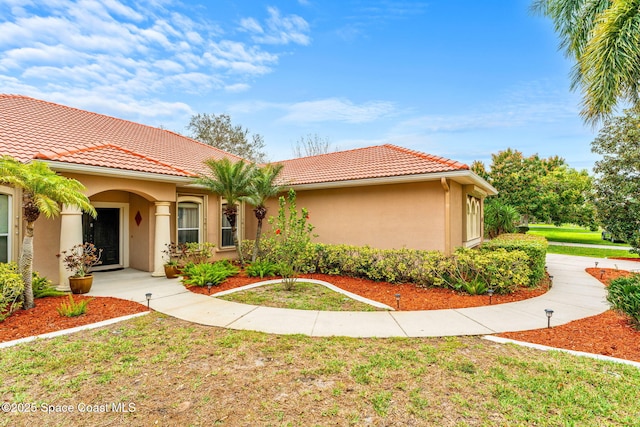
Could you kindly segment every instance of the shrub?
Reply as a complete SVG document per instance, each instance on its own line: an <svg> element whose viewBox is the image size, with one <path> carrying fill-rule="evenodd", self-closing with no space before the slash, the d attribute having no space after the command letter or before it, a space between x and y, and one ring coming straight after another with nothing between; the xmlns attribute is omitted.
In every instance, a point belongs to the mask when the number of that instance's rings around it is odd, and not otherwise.
<svg viewBox="0 0 640 427"><path fill-rule="evenodd" d="M612 280L608 288L607 300L611 303L613 309L621 312L630 317L636 328L640 327L640 275L636 274L629 277L623 277Z"/></svg>
<svg viewBox="0 0 640 427"><path fill-rule="evenodd" d="M62 291L58 291L52 284L50 280L45 277L41 277L38 272L33 271L33 276L32 283L34 298L54 297L59 296L64 296L68 294Z"/></svg>
<svg viewBox="0 0 640 427"><path fill-rule="evenodd" d="M246 272L249 277L258 277L263 278L266 276L274 276L278 272L278 268L277 264L267 260L260 260L252 263L246 267Z"/></svg>
<svg viewBox="0 0 640 427"><path fill-rule="evenodd" d="M190 286L205 286L209 283L215 286L221 283L229 277L239 273L239 269L232 264L227 260L222 260L212 263L200 263L198 264L190 263L185 266L182 272L184 276L182 280L185 285Z"/></svg>
<svg viewBox="0 0 640 427"><path fill-rule="evenodd" d="M526 253L529 259L529 266L530 270L529 283L533 286L537 285L545 276L546 252L548 244L545 238L541 236L537 236L522 234L504 234L482 245L482 250L493 251L499 249L503 249L509 251L514 251L519 250Z"/></svg>
<svg viewBox="0 0 640 427"><path fill-rule="evenodd" d="M0 322L5 319L20 307L21 297L24 290L24 285L16 263L0 263Z"/></svg>
<svg viewBox="0 0 640 427"><path fill-rule="evenodd" d="M81 301L77 302L73 299L73 295L69 294L69 302L64 302L56 309L58 313L62 316L71 317L76 317L86 313L87 307L90 300L89 299L85 299Z"/></svg>
<svg viewBox="0 0 640 427"><path fill-rule="evenodd" d="M520 216L518 212L513 206L505 204L499 200L489 200L485 203L484 220L484 225L485 235L490 238L494 238L505 233L512 233L516 231L516 224L520 221Z"/></svg>

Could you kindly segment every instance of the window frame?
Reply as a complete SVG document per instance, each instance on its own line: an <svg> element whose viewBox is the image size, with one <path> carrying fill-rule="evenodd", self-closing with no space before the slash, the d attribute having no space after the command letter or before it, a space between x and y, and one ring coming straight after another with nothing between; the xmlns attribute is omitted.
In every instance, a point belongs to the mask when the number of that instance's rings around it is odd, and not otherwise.
<svg viewBox="0 0 640 427"><path fill-rule="evenodd" d="M225 227L224 224L226 220L226 217L223 212L225 206L229 203L227 203L226 199L221 199L219 212L220 216L219 227L219 246L220 250L230 250L235 249L235 245L233 245L233 234L231 237L232 245L223 245L223 230L231 230L231 227ZM244 202L241 202L236 205L238 214L237 215L236 224L238 236L238 241L242 241L243 237L244 213Z"/></svg>
<svg viewBox="0 0 640 427"><path fill-rule="evenodd" d="M180 231L192 231L197 229L195 228L191 227L183 228L180 227L180 203L186 203L197 205L198 211L198 228L197 226L198 235L198 239L197 243L202 243L206 240L205 225L204 216L205 218L205 196L183 195L179 195L176 202L176 218L175 222L176 230L176 242L180 242Z"/></svg>
<svg viewBox="0 0 640 427"><path fill-rule="evenodd" d="M13 225L12 221L13 209L13 200L12 195L2 192L1 191L0 196L7 196L7 233L1 233L0 237L6 237L7 239L6 258L6 262L12 262L13 258L12 256L13 252L12 247L12 235Z"/></svg>

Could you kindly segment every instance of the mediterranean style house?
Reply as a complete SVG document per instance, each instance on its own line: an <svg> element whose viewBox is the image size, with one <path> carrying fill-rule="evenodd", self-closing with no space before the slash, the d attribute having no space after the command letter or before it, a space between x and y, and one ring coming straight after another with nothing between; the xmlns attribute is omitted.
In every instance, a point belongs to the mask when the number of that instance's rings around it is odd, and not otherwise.
<svg viewBox="0 0 640 427"><path fill-rule="evenodd" d="M87 195L98 212L96 220L65 205L59 217L52 219L40 218L36 223L34 243L34 269L64 287L68 275L56 254L79 243L90 240L103 250L101 269L132 268L163 276L163 251L169 242L210 242L216 245L216 258L235 256L230 226L222 214L226 201L192 183L196 175L208 171L202 161L208 158L242 160L238 157L173 132L20 95L0 95L0 155L9 155L22 162L41 161L63 176L77 179L85 185ZM297 205L308 209L319 241L376 247L430 249L450 252L457 247L478 245L483 239L483 201L486 196L496 194L496 190L462 163L390 145L383 145L283 161L282 182L297 191ZM20 190L0 184L0 262L17 260L23 232ZM238 224L240 239L254 237L256 226L252 206L241 206ZM271 215L277 208L277 202L270 203Z"/></svg>

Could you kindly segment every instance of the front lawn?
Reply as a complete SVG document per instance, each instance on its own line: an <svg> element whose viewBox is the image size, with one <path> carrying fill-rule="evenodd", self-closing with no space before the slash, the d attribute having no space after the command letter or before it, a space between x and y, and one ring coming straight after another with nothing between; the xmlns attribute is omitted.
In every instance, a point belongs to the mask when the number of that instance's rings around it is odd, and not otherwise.
<svg viewBox="0 0 640 427"><path fill-rule="evenodd" d="M602 240L600 231L593 232L586 228L568 225L566 225L559 227L547 224L530 224L528 234L543 236L549 241L554 242L573 243L592 244L612 246L629 246L625 243L613 243L609 241Z"/></svg>
<svg viewBox="0 0 640 427"><path fill-rule="evenodd" d="M154 313L143 317L100 329L0 350L0 394L7 409L35 407L36 412L10 412L0 417L0 426L23 425L71 425L78 426L117 425L138 426L159 425L440 425L628 426L637 424L640 402L632 391L640 389L640 370L634 367L597 361L556 352L548 353L526 348L492 343L477 337L433 338L360 339L335 337L317 338L295 335L275 335L202 326ZM62 412L62 408L73 408L73 412Z"/></svg>
<svg viewBox="0 0 640 427"><path fill-rule="evenodd" d="M571 246L548 245L547 253L561 254L565 255L584 256L598 258L638 258L638 255L632 253L627 250L606 249L602 248L595 248Z"/></svg>

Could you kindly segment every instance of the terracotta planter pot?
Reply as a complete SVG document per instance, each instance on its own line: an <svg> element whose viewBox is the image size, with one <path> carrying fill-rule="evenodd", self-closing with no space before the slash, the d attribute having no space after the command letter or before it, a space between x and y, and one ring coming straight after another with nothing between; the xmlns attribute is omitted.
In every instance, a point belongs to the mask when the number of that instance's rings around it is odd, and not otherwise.
<svg viewBox="0 0 640 427"><path fill-rule="evenodd" d="M164 269L166 277L170 279L179 277L178 276L177 266L164 265Z"/></svg>
<svg viewBox="0 0 640 427"><path fill-rule="evenodd" d="M88 293L91 288L93 280L93 275L88 275L83 277L69 277L69 283L72 293L77 294L81 294Z"/></svg>

